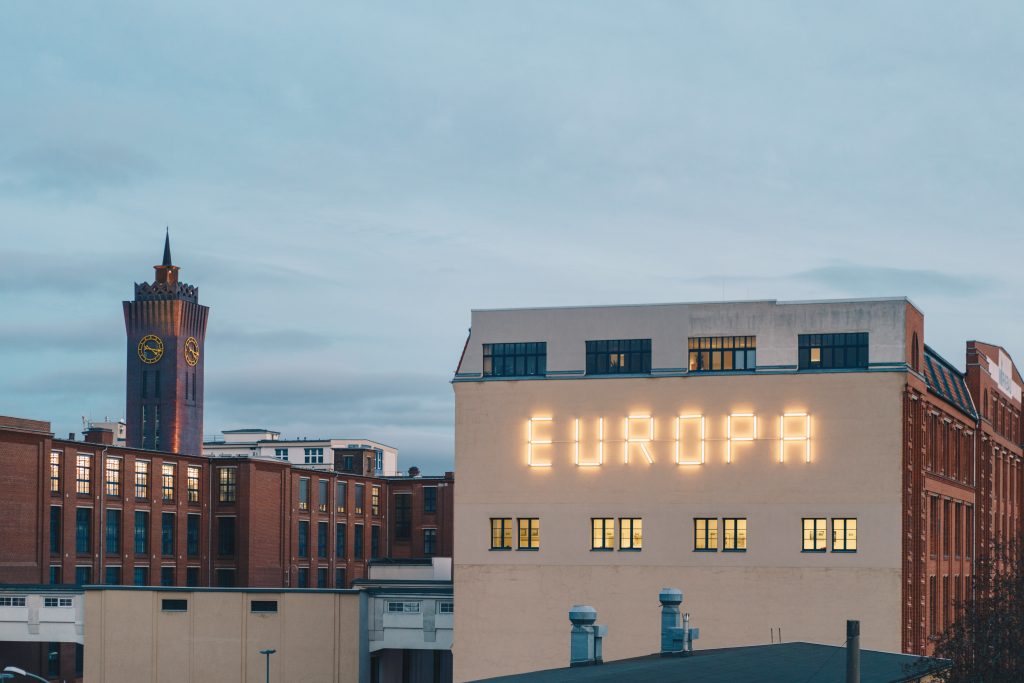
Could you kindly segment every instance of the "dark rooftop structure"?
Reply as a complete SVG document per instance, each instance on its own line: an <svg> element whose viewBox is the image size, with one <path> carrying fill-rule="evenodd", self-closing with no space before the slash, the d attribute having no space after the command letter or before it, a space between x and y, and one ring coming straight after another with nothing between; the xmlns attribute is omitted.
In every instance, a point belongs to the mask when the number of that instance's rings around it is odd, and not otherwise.
<svg viewBox="0 0 1024 683"><path fill-rule="evenodd" d="M695 651L687 656L667 656L653 655L579 667L569 667L487 679L491 683L607 683L623 681L640 681L654 683L846 683L845 647L798 642L791 643ZM940 659L867 650L860 650L860 670L862 683L890 683L918 681L946 668L949 662Z"/></svg>

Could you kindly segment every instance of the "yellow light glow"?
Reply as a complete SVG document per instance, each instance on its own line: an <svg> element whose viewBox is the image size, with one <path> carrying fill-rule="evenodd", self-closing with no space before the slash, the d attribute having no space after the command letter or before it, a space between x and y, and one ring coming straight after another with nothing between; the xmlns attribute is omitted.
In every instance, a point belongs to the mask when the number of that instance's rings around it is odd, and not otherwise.
<svg viewBox="0 0 1024 683"><path fill-rule="evenodd" d="M811 419L809 413L784 413L780 418L780 438L779 463L784 462L784 458L786 442L803 441L805 444L805 461L809 463L811 459L810 441ZM802 435L786 435L786 420L792 418L803 418L804 428Z"/></svg>
<svg viewBox="0 0 1024 683"><path fill-rule="evenodd" d="M751 413L734 413L727 416L726 463L732 463L732 447L733 441L742 442L753 442L757 437L757 419L755 414ZM751 436L734 436L733 431L733 418L737 418L751 421Z"/></svg>
<svg viewBox="0 0 1024 683"><path fill-rule="evenodd" d="M575 465L582 467L599 467L603 465L603 418L598 418L598 439L597 462L581 462L580 453L580 421L577 417L575 420L575 441L574 445L575 453Z"/></svg>
<svg viewBox="0 0 1024 683"><path fill-rule="evenodd" d="M550 445L553 443L552 439L535 439L534 434L534 423L539 422L550 423L553 417L531 417L528 421L528 435L527 464L531 467L553 467L550 461L546 463L536 463L533 461L534 453L534 446L541 445Z"/></svg>
<svg viewBox="0 0 1024 683"><path fill-rule="evenodd" d="M676 418L676 465L703 465L705 462L705 419L703 415L681 415ZM693 421L699 421L699 433L700 437L699 448L699 459L687 459L684 454L681 444L682 440L684 424L686 420Z"/></svg>
<svg viewBox="0 0 1024 683"><path fill-rule="evenodd" d="M654 440L654 419L649 415L630 415L625 420L624 464L629 464L630 444L637 444L649 464L653 464L654 460L646 444ZM646 421L647 425L647 435L644 437L634 437L631 433L631 423L636 420Z"/></svg>

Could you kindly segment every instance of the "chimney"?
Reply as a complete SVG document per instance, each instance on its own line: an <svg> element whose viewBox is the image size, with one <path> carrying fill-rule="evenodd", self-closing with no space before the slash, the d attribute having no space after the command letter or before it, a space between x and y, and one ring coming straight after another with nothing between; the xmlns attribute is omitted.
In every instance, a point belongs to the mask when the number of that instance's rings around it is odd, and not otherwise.
<svg viewBox="0 0 1024 683"><path fill-rule="evenodd" d="M112 445L114 441L114 435L112 430L100 427L90 426L83 434L83 440L86 442L107 445Z"/></svg>
<svg viewBox="0 0 1024 683"><path fill-rule="evenodd" d="M603 663L603 638L607 632L607 626L595 625L597 614L595 609L588 605L573 605L569 612L569 618L572 624L570 639L570 667L576 667Z"/></svg>
<svg viewBox="0 0 1024 683"><path fill-rule="evenodd" d="M860 648L859 643L860 625L858 620L847 620L846 671L846 683L860 683L861 679L860 674Z"/></svg>
<svg viewBox="0 0 1024 683"><path fill-rule="evenodd" d="M661 622L661 656L685 655L693 651L692 641L699 638L699 629L689 627L689 613L681 616L679 607L684 597L680 590L673 588L663 588L659 594L659 599L662 605Z"/></svg>

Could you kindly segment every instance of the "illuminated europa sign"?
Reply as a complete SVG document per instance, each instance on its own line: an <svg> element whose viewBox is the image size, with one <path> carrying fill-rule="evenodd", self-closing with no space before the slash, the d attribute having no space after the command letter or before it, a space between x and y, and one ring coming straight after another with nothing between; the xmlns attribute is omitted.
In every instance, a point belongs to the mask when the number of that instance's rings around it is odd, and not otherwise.
<svg viewBox="0 0 1024 683"><path fill-rule="evenodd" d="M811 463L811 415L805 412L789 412L778 416L778 421L768 419L773 434L764 434L763 423L755 413L732 413L712 422L721 423L721 433L709 433L707 417L700 414L680 415L668 418L656 418L650 415L631 415L621 418L582 420L578 418L560 419L550 416L536 416L527 419L527 466L552 468L555 462L564 457L579 467L602 467L607 459L621 457L623 464L640 463L673 462L677 465L705 465L710 443L719 444L726 463L730 463L741 454L746 444L757 441L774 442L778 462L784 463L788 455ZM569 438L555 439L559 431ZM759 421L763 430L759 434Z"/></svg>

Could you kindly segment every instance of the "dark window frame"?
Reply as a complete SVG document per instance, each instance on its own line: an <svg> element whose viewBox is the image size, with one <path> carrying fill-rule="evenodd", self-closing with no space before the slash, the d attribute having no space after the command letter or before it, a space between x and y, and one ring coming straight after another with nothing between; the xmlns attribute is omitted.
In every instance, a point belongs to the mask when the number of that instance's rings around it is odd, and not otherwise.
<svg viewBox="0 0 1024 683"><path fill-rule="evenodd" d="M798 334L798 369L805 370L867 369L869 365L869 332L842 332L834 333Z"/></svg>
<svg viewBox="0 0 1024 683"><path fill-rule="evenodd" d="M643 543L642 518L619 518L619 541L618 550L629 552L641 552ZM640 524L640 541L639 545L635 545L633 535L634 527L638 521ZM625 532L627 524L629 528L629 533Z"/></svg>
<svg viewBox="0 0 1024 683"><path fill-rule="evenodd" d="M487 343L482 345L483 360L482 367L482 373L484 377L495 377L510 378L540 376L546 376L546 342L508 342L504 343Z"/></svg>
<svg viewBox="0 0 1024 683"><path fill-rule="evenodd" d="M616 544L616 537L615 518L591 518L590 539L592 552L610 552L615 550ZM610 542L607 538L608 525L611 525L612 534ZM597 532L599 521L600 523L600 545L597 544L598 535Z"/></svg>
<svg viewBox="0 0 1024 683"><path fill-rule="evenodd" d="M747 551L748 539L748 535L749 531L746 517L730 517L722 519L722 534L723 552L736 552L741 553ZM743 547L740 547L740 539L739 522L743 521ZM730 521L732 524L732 546L729 545L729 531Z"/></svg>
<svg viewBox="0 0 1024 683"><path fill-rule="evenodd" d="M858 518L855 517L851 518L832 518L832 534L831 551L839 553L857 553L859 544L859 526L857 523ZM847 536L849 531L849 522L854 521L853 533L854 531L854 548L850 549ZM837 528L836 523L838 522L842 523L842 547L838 548L836 532Z"/></svg>
<svg viewBox="0 0 1024 683"><path fill-rule="evenodd" d="M652 343L650 338L634 339L586 340L586 376L601 376L627 374L632 375L651 375L651 355Z"/></svg>
<svg viewBox="0 0 1024 683"><path fill-rule="evenodd" d="M697 517L693 518L694 524L694 543L693 552L718 552L718 548L720 537L718 525L718 518ZM699 534L699 529L698 522L704 522L704 531L702 538ZM714 543L712 548L711 539L711 535L712 527L711 522L714 522ZM703 542L704 548L699 547L698 539L703 538Z"/></svg>
<svg viewBox="0 0 1024 683"><path fill-rule="evenodd" d="M829 526L827 517L803 517L801 520L801 552L808 553L822 554L827 552L829 544ZM818 542L819 523L820 521L821 530L824 534L824 539L820 548L816 547ZM811 537L809 540L806 534L807 530L807 522L812 522L811 533Z"/></svg>
<svg viewBox="0 0 1024 683"><path fill-rule="evenodd" d="M756 372L756 335L725 335L723 336L688 337L688 372L703 374L717 373Z"/></svg>
<svg viewBox="0 0 1024 683"><path fill-rule="evenodd" d="M512 526L513 518L490 518L490 550L495 551L512 551ZM498 535L494 534L496 529L498 530ZM507 537L508 540L507 545L505 540ZM497 528L495 525L496 521L498 524Z"/></svg>
<svg viewBox="0 0 1024 683"><path fill-rule="evenodd" d="M517 534L517 544L516 549L520 551L530 551L534 552L539 551L540 547L539 534L539 518L535 517L529 517L525 518L518 518L516 526ZM525 546L523 542L524 521L526 524L526 536L527 540ZM536 531L536 540L534 543L534 531Z"/></svg>

